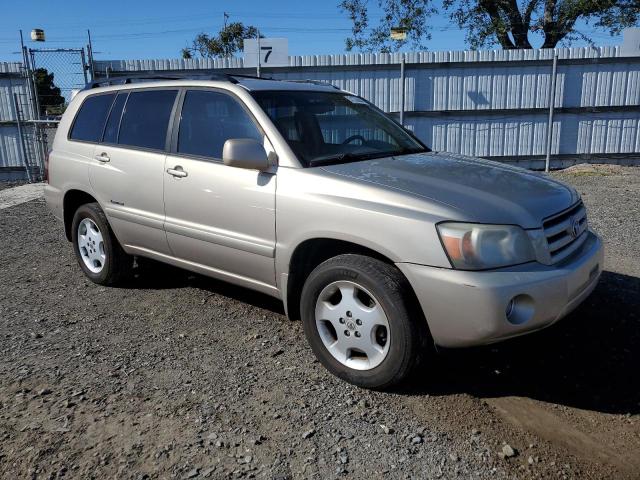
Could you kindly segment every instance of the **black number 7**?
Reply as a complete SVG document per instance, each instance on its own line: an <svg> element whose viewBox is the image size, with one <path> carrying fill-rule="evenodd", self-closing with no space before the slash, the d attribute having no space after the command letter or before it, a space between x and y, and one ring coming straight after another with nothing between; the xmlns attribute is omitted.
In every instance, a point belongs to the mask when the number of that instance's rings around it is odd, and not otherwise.
<svg viewBox="0 0 640 480"><path fill-rule="evenodd" d="M261 47L261 50L266 51L267 51L264 60L265 63L268 63L268 59L270 55L272 52L273 47L269 46L265 47Z"/></svg>

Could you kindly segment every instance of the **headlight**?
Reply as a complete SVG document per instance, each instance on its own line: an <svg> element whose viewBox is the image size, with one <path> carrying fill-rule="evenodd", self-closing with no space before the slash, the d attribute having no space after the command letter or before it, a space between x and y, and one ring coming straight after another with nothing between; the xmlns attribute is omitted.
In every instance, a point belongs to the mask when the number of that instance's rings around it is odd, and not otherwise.
<svg viewBox="0 0 640 480"><path fill-rule="evenodd" d="M508 225L489 225L465 223L447 222L437 225L438 232L447 254L454 268L465 270L479 270L496 268L524 263L535 260L535 253L528 235L521 227Z"/></svg>

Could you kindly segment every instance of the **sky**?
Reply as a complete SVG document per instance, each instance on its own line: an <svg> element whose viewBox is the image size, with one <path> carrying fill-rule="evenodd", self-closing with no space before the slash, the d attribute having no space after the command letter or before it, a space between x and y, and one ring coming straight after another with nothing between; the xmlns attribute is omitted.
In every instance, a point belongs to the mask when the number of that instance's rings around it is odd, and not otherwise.
<svg viewBox="0 0 640 480"><path fill-rule="evenodd" d="M350 20L337 8L338 0L236 0L232 1L196 0L179 2L166 0L139 0L99 2L83 0L0 0L0 61L19 61L19 29L23 30L27 46L33 48L80 48L87 44L87 29L91 30L95 59L102 60L159 58L178 58L183 47L188 46L198 32L216 33L223 25L223 11L230 15L229 21L238 21L257 26L265 37L286 37L289 41L289 55L344 53L344 39L350 34ZM464 41L464 33L453 26L441 15L431 19L433 39L424 43L428 50L463 50L467 48ZM592 38L597 45L613 45L621 43L621 37L612 37L602 32L592 32ZM29 36L33 28L45 29L47 40L44 44L31 42ZM380 18L380 12L373 11L373 20ZM370 0L372 6L378 5L376 0Z"/></svg>

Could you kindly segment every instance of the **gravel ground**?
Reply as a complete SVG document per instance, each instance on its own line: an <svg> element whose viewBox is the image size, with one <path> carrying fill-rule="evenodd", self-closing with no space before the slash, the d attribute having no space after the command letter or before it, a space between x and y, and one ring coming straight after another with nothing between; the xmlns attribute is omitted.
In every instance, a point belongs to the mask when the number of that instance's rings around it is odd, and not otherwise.
<svg viewBox="0 0 640 480"><path fill-rule="evenodd" d="M0 477L5 478L321 478L480 478L640 478L640 328L640 251L636 237L640 229L640 169L613 168L609 169L574 169L553 175L577 186L589 208L591 225L605 238L607 250L606 272L594 294L568 318L543 332L489 347L441 352L430 370L422 372L399 392L383 393L361 390L334 379L315 361L305 341L300 323L287 321L278 302L258 294L167 267L144 268L125 288L103 288L84 279L59 225L39 200L0 210L0 398Z"/></svg>
<svg viewBox="0 0 640 480"><path fill-rule="evenodd" d="M20 181L2 182L0 180L0 191L18 186L25 184L29 182L24 181Z"/></svg>

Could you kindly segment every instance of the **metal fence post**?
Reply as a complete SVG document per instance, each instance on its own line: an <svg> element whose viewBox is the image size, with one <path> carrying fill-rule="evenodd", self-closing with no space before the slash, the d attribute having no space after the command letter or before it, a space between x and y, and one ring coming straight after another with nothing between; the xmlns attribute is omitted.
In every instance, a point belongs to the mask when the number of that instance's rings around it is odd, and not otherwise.
<svg viewBox="0 0 640 480"><path fill-rule="evenodd" d="M256 75L259 79L261 76L261 48L260 33L258 29L257 31L257 60Z"/></svg>
<svg viewBox="0 0 640 480"><path fill-rule="evenodd" d="M549 113L547 129L546 147L545 170L548 174L550 170L550 160L552 137L555 101L556 83L558 54L555 49L554 49L551 78L551 82L549 96Z"/></svg>
<svg viewBox="0 0 640 480"><path fill-rule="evenodd" d="M402 54L400 69L400 106L399 119L400 123L404 128L405 99L405 56L406 55Z"/></svg>
<svg viewBox="0 0 640 480"><path fill-rule="evenodd" d="M87 51L90 70L91 76L91 82L95 81L94 59L93 56L93 48L90 30L89 29L87 30L88 40Z"/></svg>
<svg viewBox="0 0 640 480"><path fill-rule="evenodd" d="M29 183L32 183L32 178L30 170L28 163L22 128L22 123L20 118L20 114L17 97L17 93L13 93L12 96L18 134L19 140L19 146L20 152L23 162Z"/></svg>

